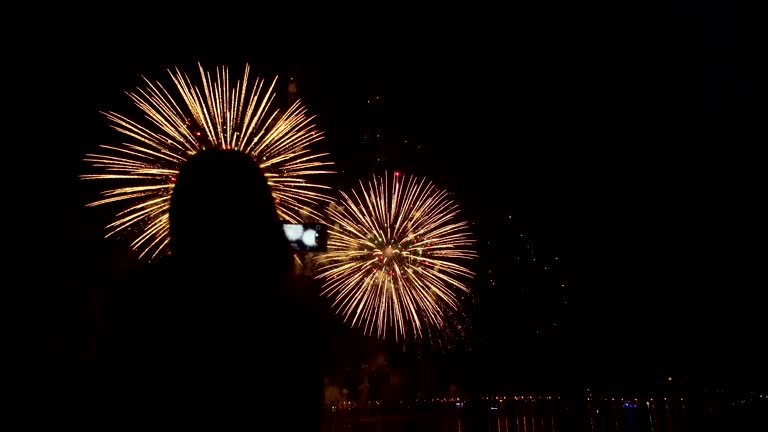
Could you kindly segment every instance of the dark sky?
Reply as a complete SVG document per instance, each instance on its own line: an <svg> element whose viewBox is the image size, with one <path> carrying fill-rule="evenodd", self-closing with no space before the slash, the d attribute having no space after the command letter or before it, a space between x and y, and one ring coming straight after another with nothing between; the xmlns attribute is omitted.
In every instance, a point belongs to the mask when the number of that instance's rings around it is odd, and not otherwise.
<svg viewBox="0 0 768 432"><path fill-rule="evenodd" d="M352 157L367 98L379 95L386 101L385 132L423 144L425 165L403 158L409 167L433 175L456 193L468 215L512 215L518 227L568 263L568 278L575 291L572 323L581 340L614 360L676 358L672 363L750 381L765 358L760 349L764 331L762 224L763 133L757 126L755 57L747 13L699 3L644 10L610 10L556 5L481 12L447 11L442 15L392 19L363 14L338 23L323 21L305 25L289 12L269 24L246 26L237 19L233 31L198 16L196 20L119 22L104 18L42 26L36 40L39 49L24 49L19 71L31 86L16 111L22 114L23 142L42 165L33 172L32 216L24 219L34 227L32 250L44 255L59 271L37 275L41 282L56 286L55 275L77 275L92 256L93 218L81 210L82 189L77 179L82 153L109 134L100 111L126 106L123 92L135 89L142 75L166 80L166 68L229 65L236 74L246 61L261 75L296 76L306 103L327 133L327 143L338 151L339 163L360 169Z"/></svg>

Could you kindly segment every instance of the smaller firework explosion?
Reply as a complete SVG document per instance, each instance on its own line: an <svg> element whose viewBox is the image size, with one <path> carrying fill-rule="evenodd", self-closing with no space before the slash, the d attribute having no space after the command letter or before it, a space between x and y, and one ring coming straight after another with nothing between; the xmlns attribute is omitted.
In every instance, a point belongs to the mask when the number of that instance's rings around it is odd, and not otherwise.
<svg viewBox="0 0 768 432"><path fill-rule="evenodd" d="M397 339L419 339L445 324L446 312L457 311L460 307L458 295L471 292L466 284L475 274L464 265L477 257L467 222L459 218L459 207L445 191L423 177L401 175L396 171L392 177L375 175L367 182L359 181L359 188L341 193L342 199L328 210L329 229L328 252L317 255L317 277L323 281L322 295L331 299L336 313L353 326L363 328L365 334L385 338L390 333Z"/></svg>

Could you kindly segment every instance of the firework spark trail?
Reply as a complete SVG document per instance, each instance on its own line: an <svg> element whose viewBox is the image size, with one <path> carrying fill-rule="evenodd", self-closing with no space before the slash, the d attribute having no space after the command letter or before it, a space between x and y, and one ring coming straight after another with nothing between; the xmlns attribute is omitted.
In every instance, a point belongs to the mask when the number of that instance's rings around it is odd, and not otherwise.
<svg viewBox="0 0 768 432"><path fill-rule="evenodd" d="M459 310L458 294L471 292L464 282L475 274L462 264L477 257L467 222L459 219L459 209L447 192L438 188L425 178L400 176L396 173L393 178L375 176L368 182L359 181L359 187L341 194L340 206L331 206L328 210L329 229L328 252L315 256L318 272L316 277L323 280L322 295L331 298L334 309L352 326L361 327L366 334L384 338L393 331L396 339L420 339L427 327L439 328L447 311Z"/></svg>
<svg viewBox="0 0 768 432"><path fill-rule="evenodd" d="M314 207L333 200L325 193L330 187L312 181L313 175L334 173L328 167L332 162L326 160L327 153L317 153L310 146L324 137L298 99L283 112L273 107L277 77L268 84L263 78L249 79L250 66L246 65L242 80L231 84L227 67L218 67L213 75L198 64L201 84L197 85L190 77L178 69L168 71L176 91L176 96L159 82L152 82L145 78L146 87L126 94L143 115L137 119L113 112L103 112L114 130L126 137L126 143L99 146L100 152L87 154L83 159L95 171L79 176L85 180L97 180L102 182L101 198L88 203L89 207L109 204L118 206L114 220L107 225L107 236L123 234L132 237L131 248L140 251L140 257L153 258L168 250L168 209L176 175L191 155L209 148L234 149L251 155L264 170L270 184L280 217L289 222L302 222L307 217L316 220L323 219Z"/></svg>

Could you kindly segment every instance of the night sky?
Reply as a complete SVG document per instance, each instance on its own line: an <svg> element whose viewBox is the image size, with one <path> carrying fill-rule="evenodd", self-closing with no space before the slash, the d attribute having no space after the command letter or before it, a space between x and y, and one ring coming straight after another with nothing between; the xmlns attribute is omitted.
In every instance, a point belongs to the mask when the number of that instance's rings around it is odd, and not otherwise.
<svg viewBox="0 0 768 432"><path fill-rule="evenodd" d="M167 82L167 68L178 66L195 75L198 61L208 68L226 64L237 77L247 61L255 74L296 79L299 94L327 136L322 145L331 150L339 168L350 177L391 168L428 176L452 191L476 229L481 255L482 313L477 322L496 348L486 347L486 359L515 358L511 346L525 342L521 355L546 358L548 367L610 380L678 374L696 382L768 383L762 370L765 333L763 223L764 134L757 122L755 55L749 38L755 29L740 21L745 15L713 6L671 6L657 10L600 12L553 5L499 12L446 11L443 15L393 19L351 16L342 23L322 22L305 26L288 12L270 24L247 26L239 19L230 34L200 17L188 24L156 22L75 21L41 26L37 49L24 49L19 71L29 88L18 105L25 131L17 145L29 147L35 169L25 168L32 192L21 194L31 212L23 216L32 234L22 247L52 270L27 274L44 298L37 322L44 331L68 316L62 305L77 306L84 296L69 289L101 276L108 251L121 247L102 238L101 214L82 206L88 199L78 178L83 152L114 137L99 110L126 110L130 101L123 93L142 85L141 75ZM378 144L363 144L364 133L380 132ZM500 274L496 286L486 284L488 269ZM534 252L540 264L528 262Z"/></svg>

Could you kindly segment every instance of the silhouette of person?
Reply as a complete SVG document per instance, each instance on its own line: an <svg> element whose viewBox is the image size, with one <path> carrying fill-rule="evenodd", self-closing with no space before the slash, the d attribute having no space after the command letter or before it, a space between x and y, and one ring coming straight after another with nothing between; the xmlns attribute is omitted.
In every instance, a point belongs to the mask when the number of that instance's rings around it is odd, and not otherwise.
<svg viewBox="0 0 768 432"><path fill-rule="evenodd" d="M237 150L204 150L190 157L180 170L169 202L170 255L143 272L115 300L110 372L110 421L118 426L210 427L217 429L251 429L278 424L280 429L307 431L320 430L324 397L323 354L324 345L318 297L295 270L293 251L284 235L267 178L253 158Z"/></svg>

